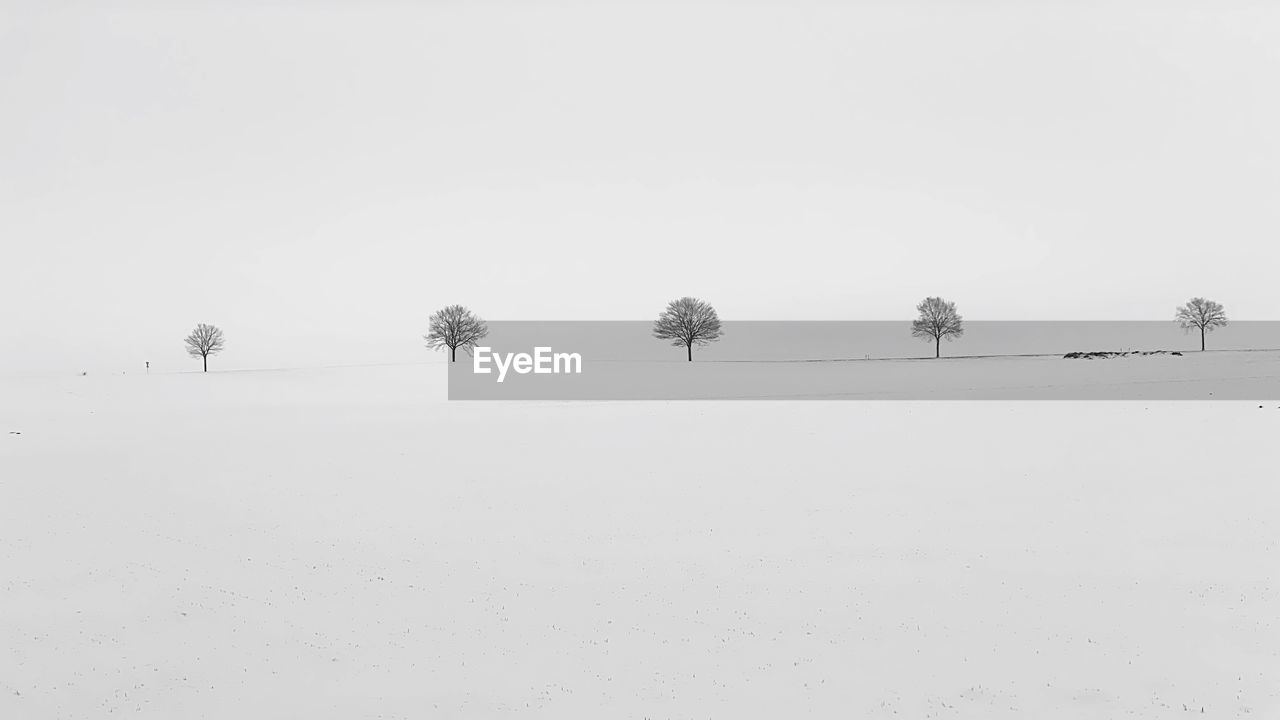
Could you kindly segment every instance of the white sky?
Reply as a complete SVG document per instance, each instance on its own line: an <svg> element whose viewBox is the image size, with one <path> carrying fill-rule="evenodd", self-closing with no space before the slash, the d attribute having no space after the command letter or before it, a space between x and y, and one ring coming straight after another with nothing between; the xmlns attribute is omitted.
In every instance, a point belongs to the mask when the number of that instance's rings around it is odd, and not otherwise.
<svg viewBox="0 0 1280 720"><path fill-rule="evenodd" d="M1165 319L1191 294L1216 298L1238 319L1280 319L1280 2L803 2L252 2L237 0L114 3L2 0L0 24L0 374L94 370L195 369L180 340L199 321L223 326L230 346L213 368L429 360L420 338L431 310L462 302L491 319L647 319L683 293L711 300L725 319L909 319L919 298L940 293L971 319Z"/></svg>

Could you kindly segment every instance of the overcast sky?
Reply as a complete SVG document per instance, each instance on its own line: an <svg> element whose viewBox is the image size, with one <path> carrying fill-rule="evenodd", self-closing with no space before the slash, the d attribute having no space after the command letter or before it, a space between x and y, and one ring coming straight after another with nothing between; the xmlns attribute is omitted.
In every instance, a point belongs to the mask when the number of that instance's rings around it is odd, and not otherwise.
<svg viewBox="0 0 1280 720"><path fill-rule="evenodd" d="M646 319L684 293L710 300L725 319L909 319L924 295L943 295L973 319L1164 319L1191 294L1216 298L1240 319L1280 319L1280 2L925 2L696 2L250 2L245 0L85 3L4 0L0 19L0 374L15 373L197 368L180 341L197 321L221 325L230 343L215 368L428 360L420 338L431 310L460 302L493 319Z"/></svg>

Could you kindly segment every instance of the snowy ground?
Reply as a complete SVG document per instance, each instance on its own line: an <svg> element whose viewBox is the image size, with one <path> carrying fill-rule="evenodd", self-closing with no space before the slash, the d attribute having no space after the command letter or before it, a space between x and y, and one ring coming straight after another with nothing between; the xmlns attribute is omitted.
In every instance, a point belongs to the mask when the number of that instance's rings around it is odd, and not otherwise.
<svg viewBox="0 0 1280 720"><path fill-rule="evenodd" d="M1280 713L1280 504L1274 445L1280 434L1280 402L857 402L445 403L445 369L438 365L0 381L0 718L415 718L964 718L1275 717Z"/></svg>
<svg viewBox="0 0 1280 720"><path fill-rule="evenodd" d="M722 399L959 400L1252 400L1264 398L1280 401L1280 351L1220 351L1091 359L1066 359L1058 355L831 361L732 361L600 362L584 357L580 374L519 374L509 371L501 384L496 373L476 374L471 363L463 360L450 367L449 397L455 399L597 399L620 400Z"/></svg>

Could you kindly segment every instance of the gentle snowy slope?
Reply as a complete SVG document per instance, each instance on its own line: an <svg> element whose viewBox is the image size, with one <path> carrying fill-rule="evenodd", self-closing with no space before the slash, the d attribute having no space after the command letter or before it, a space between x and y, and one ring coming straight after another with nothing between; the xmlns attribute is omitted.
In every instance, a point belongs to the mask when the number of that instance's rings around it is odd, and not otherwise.
<svg viewBox="0 0 1280 720"><path fill-rule="evenodd" d="M601 718L962 717L966 718L1271 717L1280 712L1280 496L1273 443L1280 434L1280 403L901 403L897 402L445 403L443 366L0 380L0 718L100 718L116 713L155 718Z"/></svg>

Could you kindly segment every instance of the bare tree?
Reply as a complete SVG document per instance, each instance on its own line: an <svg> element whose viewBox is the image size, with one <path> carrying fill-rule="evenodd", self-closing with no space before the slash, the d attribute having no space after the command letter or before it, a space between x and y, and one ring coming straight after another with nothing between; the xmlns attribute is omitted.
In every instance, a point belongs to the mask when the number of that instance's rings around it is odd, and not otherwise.
<svg viewBox="0 0 1280 720"><path fill-rule="evenodd" d="M723 334L718 316L714 308L706 302L690 297L683 297L669 303L654 324L653 331L654 337L664 340L671 340L673 346L684 346L687 350L688 361L692 361L692 348L694 344L703 345L716 341Z"/></svg>
<svg viewBox="0 0 1280 720"><path fill-rule="evenodd" d="M209 356L220 352L224 349L225 343L223 332L216 326L200 323L185 340L186 349L190 356L201 358L203 362L203 370L207 373L207 360Z"/></svg>
<svg viewBox="0 0 1280 720"><path fill-rule="evenodd" d="M940 344L942 339L952 340L963 335L962 317L957 313L955 304L938 297L928 297L916 307L920 317L912 322L912 335L919 338L932 339L935 344L935 357L940 357Z"/></svg>
<svg viewBox="0 0 1280 720"><path fill-rule="evenodd" d="M1191 299L1184 305L1177 308L1175 319L1184 330L1198 329L1200 333L1201 345L1201 351L1205 351L1205 333L1228 324L1228 320L1223 306L1217 302L1197 297Z"/></svg>
<svg viewBox="0 0 1280 720"><path fill-rule="evenodd" d="M431 315L429 319L429 332L424 337L427 347L434 350L447 347L450 353L450 362L456 361L456 351L460 347L470 353L477 343L488 334L487 324L468 309L460 305L450 305Z"/></svg>

